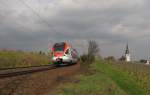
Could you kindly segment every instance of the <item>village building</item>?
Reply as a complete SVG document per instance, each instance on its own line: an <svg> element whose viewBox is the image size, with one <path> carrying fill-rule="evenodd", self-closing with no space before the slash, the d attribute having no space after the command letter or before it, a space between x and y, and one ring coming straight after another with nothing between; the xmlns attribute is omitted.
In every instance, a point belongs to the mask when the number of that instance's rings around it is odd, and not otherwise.
<svg viewBox="0 0 150 95"><path fill-rule="evenodd" d="M150 63L147 59L146 61L146 65L150 65Z"/></svg>

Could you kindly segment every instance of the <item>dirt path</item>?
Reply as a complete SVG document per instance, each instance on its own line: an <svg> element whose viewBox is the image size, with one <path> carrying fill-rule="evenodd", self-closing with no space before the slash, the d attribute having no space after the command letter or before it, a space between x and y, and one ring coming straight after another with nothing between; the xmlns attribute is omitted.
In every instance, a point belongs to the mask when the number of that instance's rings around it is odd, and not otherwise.
<svg viewBox="0 0 150 95"><path fill-rule="evenodd" d="M0 80L0 95L44 95L51 92L53 90L55 90L55 88L59 83L60 80L67 77L71 76L75 74L79 71L80 67L80 64L78 64L74 65L65 67L60 67L62 68L46 71L42 72L29 75L26 75L13 78L3 79Z"/></svg>

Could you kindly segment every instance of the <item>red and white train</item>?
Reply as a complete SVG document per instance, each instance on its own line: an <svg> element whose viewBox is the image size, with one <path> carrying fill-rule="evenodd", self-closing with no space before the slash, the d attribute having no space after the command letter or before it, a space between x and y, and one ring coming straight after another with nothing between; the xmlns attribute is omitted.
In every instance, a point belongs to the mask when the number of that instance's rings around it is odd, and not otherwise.
<svg viewBox="0 0 150 95"><path fill-rule="evenodd" d="M52 59L51 59L53 64L57 65L68 64L74 64L78 62L78 54L75 48L74 50L71 45L69 43L65 42L59 42L61 43L56 43L53 45L51 55L52 53Z"/></svg>

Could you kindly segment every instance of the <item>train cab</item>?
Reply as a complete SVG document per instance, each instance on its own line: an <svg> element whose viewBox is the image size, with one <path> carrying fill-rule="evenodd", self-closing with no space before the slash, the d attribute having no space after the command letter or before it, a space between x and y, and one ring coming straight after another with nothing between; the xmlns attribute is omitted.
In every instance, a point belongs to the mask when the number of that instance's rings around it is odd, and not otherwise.
<svg viewBox="0 0 150 95"><path fill-rule="evenodd" d="M78 54L75 48L74 50L71 45L69 43L63 42L59 42L61 43L55 43L52 48L52 62L55 64L73 64L77 63L78 59Z"/></svg>

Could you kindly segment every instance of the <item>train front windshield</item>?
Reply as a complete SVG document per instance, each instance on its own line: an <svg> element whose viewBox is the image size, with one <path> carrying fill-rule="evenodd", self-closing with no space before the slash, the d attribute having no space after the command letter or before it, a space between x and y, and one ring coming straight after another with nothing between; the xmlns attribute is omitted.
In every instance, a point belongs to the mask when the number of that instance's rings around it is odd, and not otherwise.
<svg viewBox="0 0 150 95"><path fill-rule="evenodd" d="M64 51L65 45L64 43L58 43L54 45L54 50L55 52L59 52Z"/></svg>

